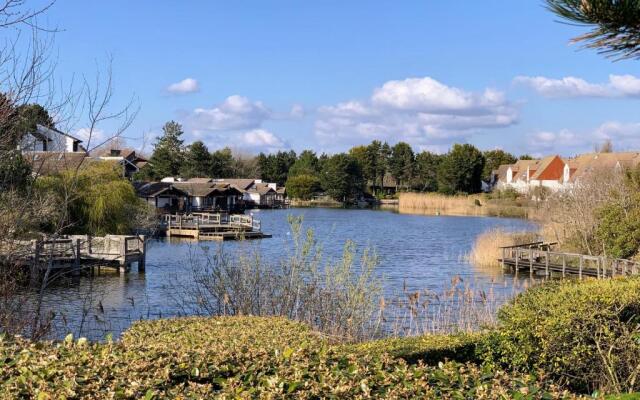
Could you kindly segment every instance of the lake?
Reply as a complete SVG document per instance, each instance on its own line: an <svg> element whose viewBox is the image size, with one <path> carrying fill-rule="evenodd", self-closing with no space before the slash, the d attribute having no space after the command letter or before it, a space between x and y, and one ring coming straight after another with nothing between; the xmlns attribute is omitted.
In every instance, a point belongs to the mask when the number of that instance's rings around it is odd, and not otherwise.
<svg viewBox="0 0 640 400"><path fill-rule="evenodd" d="M326 257L333 258L340 257L346 239L352 239L360 250L369 247L377 252L380 262L377 272L383 279L385 297L399 296L403 293L419 291L438 294L450 288L452 280L460 278L468 288L493 294L498 304L520 290L524 279L502 274L499 270L478 268L467 262L465 256L470 250L477 235L491 228L501 227L507 230L531 230L536 226L529 221L503 218L432 216L398 214L390 211L316 208L282 210L253 210L254 217L261 220L263 232L273 234L272 238L248 242L196 242L177 239L152 240L148 243L146 272L139 275L134 266L129 274L104 272L92 278L84 277L72 281L60 282L47 289L43 301L46 307L57 309L53 337L64 337L67 333L99 340L111 331L115 338L135 320L175 316L183 314L168 289L174 282L189 279L187 261L191 255L201 256L203 246L211 251L221 245L228 253L259 251L264 260L277 260L285 255L292 235L287 220L288 215L304 215L304 226L313 229Z"/></svg>

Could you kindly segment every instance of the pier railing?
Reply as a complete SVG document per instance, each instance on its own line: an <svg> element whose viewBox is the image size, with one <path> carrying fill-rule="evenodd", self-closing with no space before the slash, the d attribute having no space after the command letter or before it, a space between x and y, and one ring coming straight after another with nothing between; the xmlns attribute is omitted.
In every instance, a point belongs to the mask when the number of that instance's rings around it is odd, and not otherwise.
<svg viewBox="0 0 640 400"><path fill-rule="evenodd" d="M259 220L255 219L251 216L239 214L222 214L200 213L195 213L186 215L178 214L166 214L162 216L162 222L166 227L182 229L191 229L213 225L220 226L226 226L232 228L247 228L256 231L261 231L261 224Z"/></svg>
<svg viewBox="0 0 640 400"><path fill-rule="evenodd" d="M632 260L613 258L605 256L595 256L566 252L557 252L550 250L555 243L544 243L540 242L525 245L501 247L502 257L500 261L503 267L512 267L515 273L526 269L532 274L536 272L543 272L547 277L553 273L560 274L564 277L568 275L576 275L580 278L587 276L600 278L635 275L640 274L640 263Z"/></svg>

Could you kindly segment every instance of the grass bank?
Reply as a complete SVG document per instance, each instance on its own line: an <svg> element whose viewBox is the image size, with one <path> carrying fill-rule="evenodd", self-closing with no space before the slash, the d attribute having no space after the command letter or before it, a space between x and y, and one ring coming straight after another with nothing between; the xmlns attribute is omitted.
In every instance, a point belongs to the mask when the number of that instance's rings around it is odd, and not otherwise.
<svg viewBox="0 0 640 400"><path fill-rule="evenodd" d="M539 240L540 236L537 232L509 232L499 228L495 228L482 233L476 239L473 247L469 255L469 261L475 265L482 267L495 267L499 266L498 260L502 255L500 247L513 246L533 242Z"/></svg>
<svg viewBox="0 0 640 400"><path fill-rule="evenodd" d="M515 198L502 198L488 194L464 195L456 195L452 196L434 193L400 193L399 198L398 211L402 213L432 215L469 216L484 216L526 218L534 219L538 217L538 211L534 203L527 200Z"/></svg>

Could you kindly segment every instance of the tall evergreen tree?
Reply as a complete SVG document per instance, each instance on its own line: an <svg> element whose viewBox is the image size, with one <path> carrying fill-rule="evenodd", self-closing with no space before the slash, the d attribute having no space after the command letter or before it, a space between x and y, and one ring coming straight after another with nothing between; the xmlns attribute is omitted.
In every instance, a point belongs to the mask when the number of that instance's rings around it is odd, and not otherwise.
<svg viewBox="0 0 640 400"><path fill-rule="evenodd" d="M416 156L416 160L415 177L413 181L413 188L420 191L429 192L433 192L438 190L438 170L443 157L443 156L433 153L427 151L423 151Z"/></svg>
<svg viewBox="0 0 640 400"><path fill-rule="evenodd" d="M209 175L214 178L228 178L241 177L235 175L234 166L235 161L231 150L228 146L224 148L216 151L211 154L211 159L210 170Z"/></svg>
<svg viewBox="0 0 640 400"><path fill-rule="evenodd" d="M292 150L288 152L279 151L275 154L266 155L263 153L258 154L258 164L259 166L261 179L268 182L276 182L279 186L284 185L287 179L289 170L296 160L296 153Z"/></svg>
<svg viewBox="0 0 640 400"><path fill-rule="evenodd" d="M181 137L183 133L182 126L178 123L174 121L169 121L163 127L163 135L158 138L154 146L154 151L150 159L150 163L152 167L151 174L154 178L159 179L166 177L179 176L181 166L183 162L183 141Z"/></svg>
<svg viewBox="0 0 640 400"><path fill-rule="evenodd" d="M455 144L447 155L443 158L438 171L438 190L446 194L467 193L477 193L481 191L482 187L482 174L485 162L483 154L475 146L468 144Z"/></svg>
<svg viewBox="0 0 640 400"><path fill-rule="evenodd" d="M212 158L206 145L201 141L196 141L187 147L184 157L184 161L181 167L180 174L183 178L202 177L209 177L212 169Z"/></svg>
<svg viewBox="0 0 640 400"><path fill-rule="evenodd" d="M357 161L351 156L347 154L341 153L333 156L326 160L323 164L323 168L321 172L320 182L326 194L336 200L346 202L355 198L358 194L362 193L364 183L361 169Z"/></svg>
<svg viewBox="0 0 640 400"><path fill-rule="evenodd" d="M404 142L399 142L391 148L391 156L389 160L389 169L394 178L397 180L400 187L406 187L410 182L413 177L414 172L415 160L414 153L410 145Z"/></svg>
<svg viewBox="0 0 640 400"><path fill-rule="evenodd" d="M297 159L294 163L289 170L288 175L289 178L295 176L302 175L306 175L317 176L319 172L318 165L318 158L314 152L310 150L305 150L300 153Z"/></svg>

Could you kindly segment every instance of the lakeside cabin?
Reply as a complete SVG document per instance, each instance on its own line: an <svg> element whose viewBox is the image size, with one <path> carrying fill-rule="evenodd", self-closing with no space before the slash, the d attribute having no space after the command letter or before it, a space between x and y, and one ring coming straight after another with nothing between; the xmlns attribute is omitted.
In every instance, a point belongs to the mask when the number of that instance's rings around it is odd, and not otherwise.
<svg viewBox="0 0 640 400"><path fill-rule="evenodd" d="M153 205L160 213L188 213L196 211L210 211L215 212L222 211L231 213L243 211L242 192L230 184L186 182L135 182L134 186L139 197L143 198L147 203Z"/></svg>

